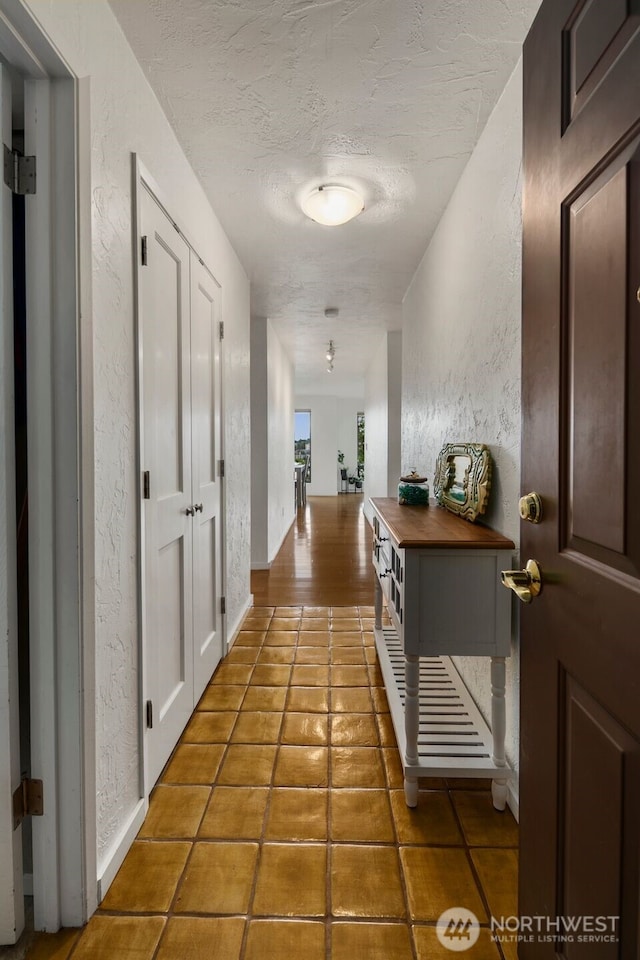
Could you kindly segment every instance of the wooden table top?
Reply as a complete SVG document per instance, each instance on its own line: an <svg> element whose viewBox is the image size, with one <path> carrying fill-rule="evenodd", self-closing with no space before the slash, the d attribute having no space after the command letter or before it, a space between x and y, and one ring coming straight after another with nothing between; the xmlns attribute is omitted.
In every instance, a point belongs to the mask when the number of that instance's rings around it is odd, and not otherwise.
<svg viewBox="0 0 640 960"><path fill-rule="evenodd" d="M401 505L393 498L371 498L370 502L378 513L399 546L403 548L420 547L437 547L487 549L511 549L515 547L513 541L485 526L469 522L441 507L432 500L429 507Z"/></svg>

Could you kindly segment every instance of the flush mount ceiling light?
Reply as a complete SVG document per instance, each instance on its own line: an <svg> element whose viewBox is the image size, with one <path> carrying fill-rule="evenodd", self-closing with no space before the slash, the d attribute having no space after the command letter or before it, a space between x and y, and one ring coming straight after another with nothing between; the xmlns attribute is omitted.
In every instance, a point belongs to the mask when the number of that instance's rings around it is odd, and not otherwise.
<svg viewBox="0 0 640 960"><path fill-rule="evenodd" d="M336 184L325 184L315 188L306 196L301 205L303 212L311 219L321 224L332 226L344 224L360 214L364 209L364 199L357 191L350 187Z"/></svg>

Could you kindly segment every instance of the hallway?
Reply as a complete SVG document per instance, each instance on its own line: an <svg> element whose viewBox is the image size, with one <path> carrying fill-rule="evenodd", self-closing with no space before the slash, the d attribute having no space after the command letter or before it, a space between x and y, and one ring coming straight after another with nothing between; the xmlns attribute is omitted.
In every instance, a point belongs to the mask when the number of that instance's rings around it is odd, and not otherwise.
<svg viewBox="0 0 640 960"><path fill-rule="evenodd" d="M364 516L362 495L344 494L335 496L308 497L306 507L298 508L294 522L269 570L251 572L251 589L255 605L319 605L328 606L373 605L374 597L371 561L371 529Z"/></svg>
<svg viewBox="0 0 640 960"><path fill-rule="evenodd" d="M477 944L464 954L475 960L512 960L516 955L490 943L488 917L516 914L517 828L510 812L495 812L485 782L422 780L417 810L405 807L400 764L373 641L373 607L363 601L373 581L368 559L369 529L362 516L360 496L311 499L299 516L270 574L256 576L256 600L228 657L218 668L152 794L147 820L100 908L84 930L39 937L28 956L32 960L286 960L434 960L453 955L436 939L435 922L446 908L463 905L477 914L483 927ZM342 514L343 526L326 522L332 510Z"/></svg>

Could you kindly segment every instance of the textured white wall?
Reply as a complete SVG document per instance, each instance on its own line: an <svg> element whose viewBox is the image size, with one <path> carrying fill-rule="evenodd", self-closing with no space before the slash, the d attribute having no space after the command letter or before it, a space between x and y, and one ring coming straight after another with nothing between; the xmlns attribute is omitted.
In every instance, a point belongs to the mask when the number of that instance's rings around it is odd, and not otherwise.
<svg viewBox="0 0 640 960"><path fill-rule="evenodd" d="M293 365L270 321L264 318L251 318L251 489L251 564L256 569L266 569L274 559L295 515L293 470L294 456L293 427L294 412L293 391Z"/></svg>
<svg viewBox="0 0 640 960"><path fill-rule="evenodd" d="M337 454L338 446L337 423L337 399L332 396L317 396L295 395L295 409L311 410L311 481L307 487L307 495L335 495L337 491Z"/></svg>
<svg viewBox="0 0 640 960"><path fill-rule="evenodd" d="M402 352L402 333L393 331L382 337L366 376L365 385L365 441L366 445L365 496L365 513L370 521L373 513L368 502L370 497L395 496L400 473L401 455Z"/></svg>
<svg viewBox="0 0 640 960"><path fill-rule="evenodd" d="M388 495L394 497L397 493L397 485L401 472L401 444L402 438L401 419L402 397L402 332L392 332L387 335L388 374L387 387L388 398L387 402L388 408L387 420L388 424L387 473Z"/></svg>
<svg viewBox="0 0 640 960"><path fill-rule="evenodd" d="M80 204L91 204L95 415L95 465L85 464L84 469L95 469L96 609L96 711L98 872L109 858L138 799L139 753L137 622L136 431L131 152L136 152L157 183L169 207L221 284L226 337L224 341L226 442L227 611L230 628L240 619L250 596L249 455L249 290L247 278L105 0L24 0L76 75L90 78L91 196L81 196Z"/></svg>
<svg viewBox="0 0 640 960"><path fill-rule="evenodd" d="M268 564L268 453L269 446L268 427L268 369L267 322L266 318L252 318L250 327L251 415L251 564L257 569L266 568Z"/></svg>
<svg viewBox="0 0 640 960"><path fill-rule="evenodd" d="M384 497L388 495L387 473L388 469L388 351L387 334L381 337L379 344L365 378L365 441L366 467L364 489L365 499L364 504L365 514L371 522L372 512L369 503L369 497Z"/></svg>
<svg viewBox="0 0 640 960"><path fill-rule="evenodd" d="M496 463L487 523L517 542L519 530L518 513L520 445L521 120L522 71L520 64L510 79L465 170L403 302L402 470L427 467L431 484L437 455L444 442L477 441L489 445ZM518 650L514 640L512 657L508 662L508 755L512 764L518 761ZM490 692L488 664L479 658L461 661L464 676L485 717L489 718Z"/></svg>
<svg viewBox="0 0 640 960"><path fill-rule="evenodd" d="M267 320L268 416L268 562L273 561L295 516L293 471L294 455L293 425L294 421L293 376L293 365L271 323Z"/></svg>

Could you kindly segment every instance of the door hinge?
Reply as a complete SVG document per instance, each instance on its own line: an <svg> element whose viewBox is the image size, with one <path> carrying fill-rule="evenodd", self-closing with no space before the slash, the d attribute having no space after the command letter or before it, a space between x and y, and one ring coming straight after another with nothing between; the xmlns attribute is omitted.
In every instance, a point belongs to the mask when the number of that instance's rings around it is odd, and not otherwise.
<svg viewBox="0 0 640 960"><path fill-rule="evenodd" d="M31 779L24 777L13 795L13 829L16 830L26 816L43 816L44 812L43 797L43 780Z"/></svg>
<svg viewBox="0 0 640 960"><path fill-rule="evenodd" d="M226 597L222 596L220 602L221 614L226 614Z"/></svg>
<svg viewBox="0 0 640 960"><path fill-rule="evenodd" d="M145 266L148 265L148 247L147 236L141 236L141 264Z"/></svg>
<svg viewBox="0 0 640 960"><path fill-rule="evenodd" d="M226 477L225 476L225 461L224 459L220 459L219 461L218 459L218 476L222 478Z"/></svg>
<svg viewBox="0 0 640 960"><path fill-rule="evenodd" d="M153 707L152 700L146 700L146 725L147 729L153 729Z"/></svg>
<svg viewBox="0 0 640 960"><path fill-rule="evenodd" d="M24 156L4 145L4 183L11 189L14 194L25 195L32 195L36 193L36 156Z"/></svg>
<svg viewBox="0 0 640 960"><path fill-rule="evenodd" d="M143 499L150 499L150 471L143 471Z"/></svg>
<svg viewBox="0 0 640 960"><path fill-rule="evenodd" d="M224 339L224 321L219 321L219 339L222 340Z"/></svg>

